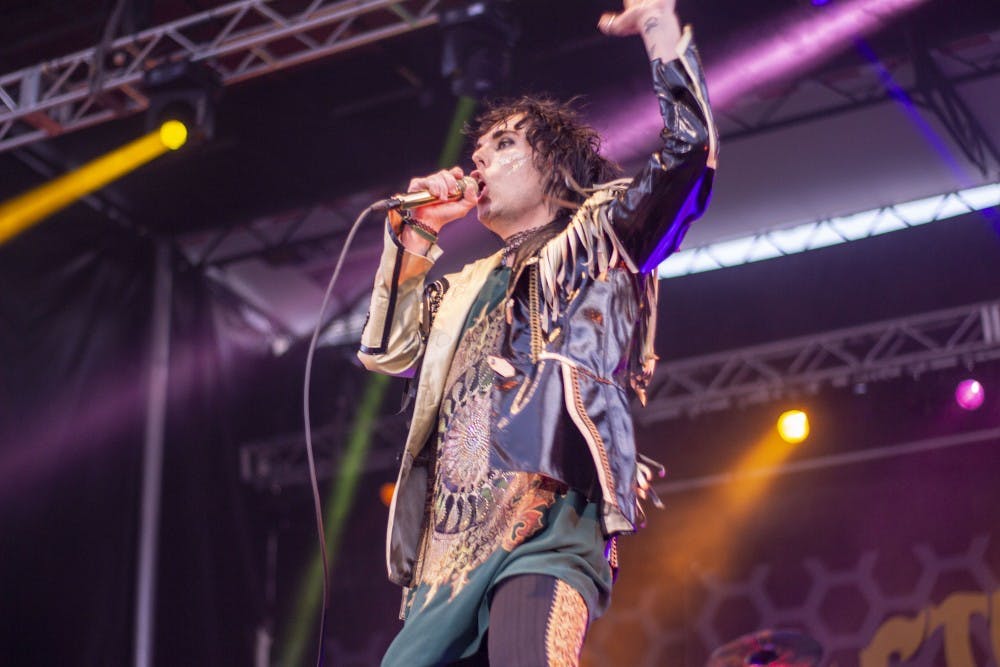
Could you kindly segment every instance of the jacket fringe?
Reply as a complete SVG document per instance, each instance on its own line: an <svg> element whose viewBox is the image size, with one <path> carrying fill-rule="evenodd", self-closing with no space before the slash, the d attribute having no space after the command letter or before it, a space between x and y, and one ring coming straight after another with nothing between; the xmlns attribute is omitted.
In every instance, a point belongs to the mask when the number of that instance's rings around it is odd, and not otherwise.
<svg viewBox="0 0 1000 667"><path fill-rule="evenodd" d="M567 303L572 301L584 277L581 267L596 280L606 280L609 270L624 266L635 276L637 292L639 297L640 317L630 356L628 369L630 384L644 406L646 401L645 389L652 376L657 358L654 349L658 282L655 269L647 274L639 274L638 268L621 243L608 216L608 204L629 186L631 179L620 179L603 185L582 204L564 230L548 241L538 254L537 273L540 294L542 327L547 335L560 316L562 307L561 296L565 295Z"/></svg>

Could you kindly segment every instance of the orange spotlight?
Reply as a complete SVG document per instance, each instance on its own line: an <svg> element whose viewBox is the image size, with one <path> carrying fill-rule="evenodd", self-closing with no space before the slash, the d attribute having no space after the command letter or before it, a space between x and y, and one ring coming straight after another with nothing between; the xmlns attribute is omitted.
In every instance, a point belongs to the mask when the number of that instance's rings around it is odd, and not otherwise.
<svg viewBox="0 0 1000 667"><path fill-rule="evenodd" d="M797 444L803 441L808 437L810 430L808 415L804 411L798 410L793 410L782 413L777 422L777 428L779 436L786 442L792 444Z"/></svg>
<svg viewBox="0 0 1000 667"><path fill-rule="evenodd" d="M388 482L381 485L379 492L380 498L383 504L388 507L390 506L395 488L395 484L392 482Z"/></svg>

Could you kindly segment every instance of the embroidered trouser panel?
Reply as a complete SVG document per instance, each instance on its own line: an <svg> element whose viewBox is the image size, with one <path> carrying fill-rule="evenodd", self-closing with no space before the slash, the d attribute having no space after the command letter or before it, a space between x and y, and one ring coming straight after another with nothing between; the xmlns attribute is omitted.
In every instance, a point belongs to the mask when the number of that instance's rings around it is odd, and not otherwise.
<svg viewBox="0 0 1000 667"><path fill-rule="evenodd" d="M574 588L559 579L545 575L519 575L503 581L495 591L490 609L489 629L487 634L488 656L483 655L483 651L469 659L453 664L457 667L485 666L522 667L577 667L588 624L588 612L584 600Z"/></svg>

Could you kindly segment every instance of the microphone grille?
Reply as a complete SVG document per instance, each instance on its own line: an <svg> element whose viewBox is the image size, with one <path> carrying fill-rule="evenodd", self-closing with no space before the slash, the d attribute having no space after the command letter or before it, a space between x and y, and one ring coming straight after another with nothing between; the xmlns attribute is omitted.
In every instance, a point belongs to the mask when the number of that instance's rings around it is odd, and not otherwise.
<svg viewBox="0 0 1000 667"><path fill-rule="evenodd" d="M466 176L459 180L460 188L461 186L463 195L465 191L471 189L475 194L479 195L479 189L478 182L470 176Z"/></svg>

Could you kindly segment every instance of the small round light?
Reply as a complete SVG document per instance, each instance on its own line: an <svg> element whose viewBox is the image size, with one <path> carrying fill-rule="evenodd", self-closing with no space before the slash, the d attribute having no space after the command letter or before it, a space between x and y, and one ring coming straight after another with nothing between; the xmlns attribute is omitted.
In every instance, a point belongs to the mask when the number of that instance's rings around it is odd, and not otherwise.
<svg viewBox="0 0 1000 667"><path fill-rule="evenodd" d="M955 392L955 397L956 401L961 408L965 410L972 411L978 409L983 404L985 397L984 389L981 383L974 379L966 379L959 383Z"/></svg>
<svg viewBox="0 0 1000 667"><path fill-rule="evenodd" d="M783 413L779 418L777 424L777 429L780 437L786 442L792 444L796 444L803 441L808 437L810 430L808 417L806 413L800 410L791 410Z"/></svg>
<svg viewBox="0 0 1000 667"><path fill-rule="evenodd" d="M391 482L381 484L379 492L380 498L383 504L387 507L391 506L392 499L395 489L395 484Z"/></svg>
<svg viewBox="0 0 1000 667"><path fill-rule="evenodd" d="M175 120L168 120L161 125L159 132L160 138L165 147L171 150L177 150L186 143L188 136L188 131L186 127L182 122Z"/></svg>

